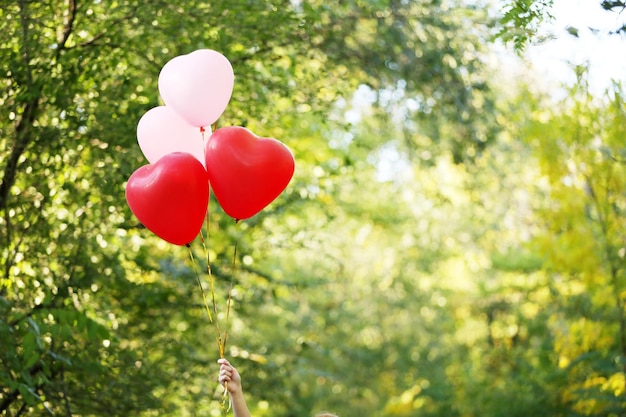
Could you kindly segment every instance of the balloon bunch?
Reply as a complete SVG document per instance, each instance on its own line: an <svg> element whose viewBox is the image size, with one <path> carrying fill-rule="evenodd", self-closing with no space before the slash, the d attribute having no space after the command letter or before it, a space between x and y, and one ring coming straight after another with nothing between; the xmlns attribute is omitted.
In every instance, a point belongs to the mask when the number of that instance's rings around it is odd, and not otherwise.
<svg viewBox="0 0 626 417"><path fill-rule="evenodd" d="M208 210L210 188L224 211L238 221L252 217L279 196L291 180L295 167L294 157L288 147L276 139L259 137L246 128L235 126L226 126L211 132L211 127L220 117L230 101L234 84L234 72L228 59L218 52L208 49L202 49L170 59L162 68L158 80L158 90L165 105L152 108L141 117L137 127L137 137L140 148L149 163L136 170L129 178L126 188L126 199L131 210L143 225L164 240L177 245L188 245L199 234ZM211 134L205 139L207 129Z"/></svg>

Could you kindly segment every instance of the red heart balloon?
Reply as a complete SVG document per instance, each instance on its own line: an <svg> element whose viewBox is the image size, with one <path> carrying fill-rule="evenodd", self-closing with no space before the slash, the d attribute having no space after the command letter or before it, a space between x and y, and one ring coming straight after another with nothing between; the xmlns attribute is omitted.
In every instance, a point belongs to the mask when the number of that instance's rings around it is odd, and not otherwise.
<svg viewBox="0 0 626 417"><path fill-rule="evenodd" d="M259 137L246 128L235 126L219 128L209 137L205 151L205 159L211 187L218 201L226 213L237 220L245 219L253 216L273 201L287 186L293 175L295 167L294 157L288 147L276 139Z"/></svg>
<svg viewBox="0 0 626 417"><path fill-rule="evenodd" d="M209 189L207 172L200 161L189 153L175 152L163 156L155 163L143 166L136 170L129 179L126 188L126 197L129 207L142 224L158 236L171 243L179 245L185 245L191 242L198 234L203 224L208 207Z"/></svg>

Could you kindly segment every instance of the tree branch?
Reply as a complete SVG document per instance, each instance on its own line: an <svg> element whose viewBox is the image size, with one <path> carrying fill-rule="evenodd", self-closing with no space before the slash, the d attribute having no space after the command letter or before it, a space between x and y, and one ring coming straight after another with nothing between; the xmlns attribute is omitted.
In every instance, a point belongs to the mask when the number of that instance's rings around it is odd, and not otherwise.
<svg viewBox="0 0 626 417"><path fill-rule="evenodd" d="M0 211L5 212L6 244L8 248L11 240L11 228L10 217L8 214L8 204L9 192L16 180L18 163L20 158L33 138L31 132L31 128L36 118L40 102L40 97L34 97L27 102L18 124L15 128L14 139L14 144L0 180ZM8 279L11 262L7 259L4 268L4 276Z"/></svg>
<svg viewBox="0 0 626 417"><path fill-rule="evenodd" d="M68 417L72 417L73 415L70 404L67 392L67 386L65 378L64 370L64 366L61 366L60 371L60 376L62 387L62 395L63 401L67 415Z"/></svg>
<svg viewBox="0 0 626 417"><path fill-rule="evenodd" d="M11 233L11 219L8 213L8 199L10 190L16 181L18 163L20 158L33 138L30 130L36 118L40 102L40 97L33 95L26 101L23 111L14 131L14 140L13 147L0 179L0 211L4 211L5 225L5 244L8 248L12 238ZM26 90L33 89L33 76L29 66L30 62L29 37L29 20L27 12L26 0L20 0L19 4L20 10L20 21L22 28L22 58L25 70L25 77L23 83ZM7 258L4 267L3 275L8 279L11 261Z"/></svg>
<svg viewBox="0 0 626 417"><path fill-rule="evenodd" d="M66 45L69 38L72 32L75 19L77 13L76 0L69 0L68 9L68 15L64 23L64 26L59 40L58 41L58 51L66 49Z"/></svg>

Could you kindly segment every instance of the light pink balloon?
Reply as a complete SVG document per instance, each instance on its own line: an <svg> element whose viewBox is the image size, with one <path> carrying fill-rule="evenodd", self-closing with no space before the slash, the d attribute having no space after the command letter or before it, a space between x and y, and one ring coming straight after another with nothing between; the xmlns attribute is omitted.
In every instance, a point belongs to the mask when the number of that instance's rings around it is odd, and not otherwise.
<svg viewBox="0 0 626 417"><path fill-rule="evenodd" d="M234 75L232 67L227 58L218 52L208 49L200 49L188 54L175 57L166 63L161 70L158 81L158 86L161 97L167 106L171 106L183 119L193 126L202 127L210 126L222 115L231 97L234 84Z"/></svg>
<svg viewBox="0 0 626 417"><path fill-rule="evenodd" d="M161 157L174 152L185 152L191 154L205 165L203 134L201 128L192 126L178 116L176 112L167 106L158 106L147 111L140 119L137 126L137 138L140 148L147 160L151 163L157 162ZM211 134L210 130L204 133L204 137L208 138Z"/></svg>

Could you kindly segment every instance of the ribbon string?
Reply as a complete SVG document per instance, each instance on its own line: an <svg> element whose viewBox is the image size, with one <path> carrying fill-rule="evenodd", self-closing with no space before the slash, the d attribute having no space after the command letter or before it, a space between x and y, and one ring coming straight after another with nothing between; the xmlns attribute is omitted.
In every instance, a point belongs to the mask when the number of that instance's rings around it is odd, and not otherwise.
<svg viewBox="0 0 626 417"><path fill-rule="evenodd" d="M228 332L221 328L216 298L216 293L215 278L212 272L210 252L208 245L210 226L210 218L207 211L206 222L206 240L203 233L201 233L201 239L206 258L211 300L210 302L201 280L196 261L190 245L187 245L189 254L201 293L205 309L210 322L214 324L217 334L216 338L218 350L220 358L225 358L226 345L228 338ZM229 320L232 303L233 280L232 279L227 296L226 311L225 320ZM227 413L231 408L230 399L227 407L226 402L229 398L228 393L228 383L224 382L224 391L222 401L222 407ZM231 268L234 277L236 263L238 242L235 242Z"/></svg>

